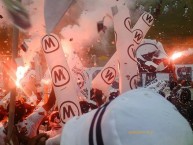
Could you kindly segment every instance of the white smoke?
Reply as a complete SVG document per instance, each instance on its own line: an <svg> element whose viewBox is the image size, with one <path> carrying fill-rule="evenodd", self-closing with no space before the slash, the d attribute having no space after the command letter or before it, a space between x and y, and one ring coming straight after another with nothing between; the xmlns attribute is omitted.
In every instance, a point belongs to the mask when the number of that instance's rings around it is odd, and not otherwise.
<svg viewBox="0 0 193 145"><path fill-rule="evenodd" d="M133 8L135 4L135 1L131 0L127 1L123 0L116 1L118 0L105 0L107 1L101 0L96 0L98 1L92 0L80 0L82 1L77 1L77 3L73 5L70 9L77 10L75 11L69 11L66 15L73 17L74 13L76 16L76 12L81 12L80 16L73 22L77 22L74 25L70 24L63 28L60 34L62 35L64 39L68 40L72 40L72 44L75 49L86 48L90 45L90 46L97 41L99 41L103 44L104 48L107 47L108 43L107 42L108 32L102 33L98 33L97 28L97 23L100 21L104 20L104 24L107 28L107 30L113 26L113 22L111 16L111 7L112 7L118 4L124 4L129 6L127 7Z"/></svg>
<svg viewBox="0 0 193 145"><path fill-rule="evenodd" d="M182 51L182 54L186 56L188 56L193 54L193 48L189 48L186 50Z"/></svg>
<svg viewBox="0 0 193 145"><path fill-rule="evenodd" d="M65 15L70 21L61 21L60 24L62 28L60 32L66 42L70 40L72 47L76 50L84 51L84 48L88 48L100 38L103 47L100 49L106 49L107 44L108 33L98 33L97 28L97 23L105 17L104 21L104 25L108 28L112 27L113 23L109 15L111 15L111 7L117 4L126 4L131 9L135 8L136 1L130 0L92 0L79 0L74 4L72 5L70 9ZM36 52L40 50L41 46L40 44L41 38L45 33L44 9L44 0L39 1L31 0L22 0L22 4L24 5L26 9L29 13L32 26L30 29L25 32L30 36L29 48L27 53L23 54L26 59L29 63L36 53ZM7 14L6 9L1 0L0 3L2 8L0 11L4 18L1 20L1 24L5 23L6 24L10 24L11 20Z"/></svg>
<svg viewBox="0 0 193 145"><path fill-rule="evenodd" d="M98 1L94 1L84 0L77 2L78 3L73 6L76 7L78 5L83 7L78 7L81 9L81 13L78 19L79 20L75 20L78 24L73 25L69 25L67 26L62 29L61 34L64 38L68 40L73 39L72 43L75 49L79 49L93 43L93 41L96 41L99 35L97 31L97 22L103 19L103 18L107 12L108 9L111 10L109 9L111 8L105 9L104 8L104 5L99 6ZM77 10L77 12L80 12L80 10ZM106 12L104 11L105 10L106 10ZM74 13L76 13L75 11ZM70 13L69 15L71 15ZM73 18L73 15L72 16Z"/></svg>

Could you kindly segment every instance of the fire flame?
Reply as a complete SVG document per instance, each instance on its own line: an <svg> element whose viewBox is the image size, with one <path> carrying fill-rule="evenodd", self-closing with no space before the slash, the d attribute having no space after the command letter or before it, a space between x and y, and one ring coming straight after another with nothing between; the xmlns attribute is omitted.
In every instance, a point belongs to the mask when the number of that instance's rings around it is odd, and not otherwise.
<svg viewBox="0 0 193 145"><path fill-rule="evenodd" d="M24 77L25 72L26 73L29 68L28 66L22 67L24 66L19 66L18 68L17 66L16 77L17 77L16 84L19 88L20 84L20 80Z"/></svg>
<svg viewBox="0 0 193 145"><path fill-rule="evenodd" d="M181 57L183 54L182 52L175 52L171 57L172 60L174 60Z"/></svg>

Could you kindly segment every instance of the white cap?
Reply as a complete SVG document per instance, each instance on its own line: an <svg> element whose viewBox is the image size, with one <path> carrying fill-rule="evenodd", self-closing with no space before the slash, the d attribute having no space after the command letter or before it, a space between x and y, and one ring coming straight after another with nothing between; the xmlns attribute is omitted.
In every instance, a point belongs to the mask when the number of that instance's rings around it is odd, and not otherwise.
<svg viewBox="0 0 193 145"><path fill-rule="evenodd" d="M107 105L105 105L98 109L92 111L79 117L75 117L68 121L65 125L63 129L61 140L61 145L192 145L193 141L193 134L191 128L189 124L186 120L177 110L171 103L156 93L148 89L143 88L129 91L121 95Z"/></svg>

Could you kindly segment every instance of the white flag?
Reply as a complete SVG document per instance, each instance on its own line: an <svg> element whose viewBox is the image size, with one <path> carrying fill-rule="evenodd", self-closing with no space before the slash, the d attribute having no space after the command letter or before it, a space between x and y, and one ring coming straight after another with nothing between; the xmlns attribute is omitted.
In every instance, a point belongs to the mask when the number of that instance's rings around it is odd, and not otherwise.
<svg viewBox="0 0 193 145"><path fill-rule="evenodd" d="M56 96L56 100L58 104L58 107L60 116L62 123L66 123L69 119L75 116L79 116L81 113L80 106L77 93L76 92L75 84L71 74L70 71L67 61L62 48L60 44L60 40L59 39L56 35L52 34L48 35L45 35L42 39L42 46L49 69L51 73L52 80L54 89Z"/></svg>
<svg viewBox="0 0 193 145"><path fill-rule="evenodd" d="M126 7L125 10L122 6L119 10L120 12L116 15L114 17L114 27L117 34L117 42L116 44L118 53L120 73L119 76L119 85L120 93L123 93L127 91L132 89L137 88L138 76L139 78L138 73L139 73L138 68L136 56L136 50L138 46L141 42L145 36L153 22L153 16L148 13L143 13L132 30L132 31L128 29L127 24L126 26L125 22L127 18L123 16L122 16L124 12L128 11L127 13L130 13ZM129 30L132 33L132 38L130 32L129 34ZM123 37L126 36L128 37Z"/></svg>
<svg viewBox="0 0 193 145"><path fill-rule="evenodd" d="M131 24L130 26L129 12L124 9L126 13L127 19L125 19L125 27L128 29L127 34L121 37L124 39L124 43L128 43L132 37L132 43L125 48L121 48L121 46L120 45L120 49L128 49L124 51L120 55L126 62L128 66L132 66L132 63L135 68L128 67L130 68L128 70L127 66L125 69L125 73L122 79L125 79L125 82L121 82L126 85L124 86L127 88L122 88L122 92L126 91L127 90L136 88L136 83L138 78L137 69L136 71L137 65L135 56L135 52L137 47L143 39L153 22L153 16L148 13L143 13L133 28L130 28ZM104 95L108 96L109 94L109 85L111 85L117 76L118 74L118 63L119 65L118 56L118 51L115 52L115 53L101 71L95 78L92 82L93 88L97 88L102 90L104 94ZM132 33L131 37L127 37L130 35L129 31L133 32ZM129 75L129 70L133 73ZM126 55L124 54L128 54L127 57L122 57ZM132 62L127 60L130 59L128 58L132 59ZM119 37L116 34L116 38ZM120 27L122 26L118 26L116 27ZM118 44L117 47L119 48Z"/></svg>
<svg viewBox="0 0 193 145"><path fill-rule="evenodd" d="M114 15L113 19L114 23L114 27L117 38L116 41L117 57L119 64L119 87L120 93L122 93L130 89L131 87L131 82L133 78L136 74L137 76L137 65L135 60L133 47L134 45L132 40L133 36L130 26L130 13L128 8L124 5L118 7L118 13Z"/></svg>

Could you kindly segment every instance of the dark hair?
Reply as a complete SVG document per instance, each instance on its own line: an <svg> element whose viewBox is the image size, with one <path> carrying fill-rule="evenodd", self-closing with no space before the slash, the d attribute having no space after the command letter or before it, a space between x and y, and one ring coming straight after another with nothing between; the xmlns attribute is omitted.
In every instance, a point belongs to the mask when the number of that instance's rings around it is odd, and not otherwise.
<svg viewBox="0 0 193 145"><path fill-rule="evenodd" d="M60 119L59 112L57 111L53 111L50 115L49 120L50 122L54 122L54 120L57 116L58 119Z"/></svg>
<svg viewBox="0 0 193 145"><path fill-rule="evenodd" d="M171 81L169 86L171 91L173 90L173 88L177 86L177 82L175 81Z"/></svg>
<svg viewBox="0 0 193 145"><path fill-rule="evenodd" d="M187 102L191 101L191 91L187 88L182 88L182 90L180 94L180 101L184 103L189 103Z"/></svg>
<svg viewBox="0 0 193 145"><path fill-rule="evenodd" d="M109 100L110 101L114 100L119 94L119 91L115 92L110 93Z"/></svg>
<svg viewBox="0 0 193 145"><path fill-rule="evenodd" d="M157 92L162 96L165 97L165 93L162 91Z"/></svg>
<svg viewBox="0 0 193 145"><path fill-rule="evenodd" d="M90 106L88 102L86 101L81 101L79 102L80 104L81 110L83 114L88 112L90 108Z"/></svg>
<svg viewBox="0 0 193 145"><path fill-rule="evenodd" d="M101 106L103 103L103 98L102 100L103 96L103 92L101 90L97 89L95 89L92 97L90 98L93 100L97 103L97 106Z"/></svg>

